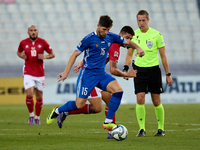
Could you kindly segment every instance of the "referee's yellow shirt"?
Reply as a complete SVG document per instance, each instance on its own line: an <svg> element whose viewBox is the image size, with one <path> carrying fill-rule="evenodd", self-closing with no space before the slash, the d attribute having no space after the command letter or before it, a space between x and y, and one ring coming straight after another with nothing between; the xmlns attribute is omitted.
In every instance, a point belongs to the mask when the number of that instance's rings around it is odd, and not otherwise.
<svg viewBox="0 0 200 150"><path fill-rule="evenodd" d="M164 47L165 45L163 37L160 33L160 32L154 29L149 27L148 31L144 33L141 32L140 29L134 30L135 34L131 41L135 42L138 45L145 51L145 55L142 57L137 56L135 59L135 65L139 66L140 67L150 67L159 65L158 50L160 48Z"/></svg>

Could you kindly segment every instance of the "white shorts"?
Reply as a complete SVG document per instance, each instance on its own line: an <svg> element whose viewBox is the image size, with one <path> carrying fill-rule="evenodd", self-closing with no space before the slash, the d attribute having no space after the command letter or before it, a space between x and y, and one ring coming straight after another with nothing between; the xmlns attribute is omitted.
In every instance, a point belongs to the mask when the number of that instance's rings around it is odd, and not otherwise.
<svg viewBox="0 0 200 150"><path fill-rule="evenodd" d="M88 96L88 99L99 98L103 97L102 96L101 93L101 89L100 89L96 87L91 91L89 98Z"/></svg>
<svg viewBox="0 0 200 150"><path fill-rule="evenodd" d="M29 75L24 75L23 79L24 77L24 87L26 91L27 89L34 86L34 88L37 88L38 90L43 92L44 88L45 81L45 77L36 77Z"/></svg>

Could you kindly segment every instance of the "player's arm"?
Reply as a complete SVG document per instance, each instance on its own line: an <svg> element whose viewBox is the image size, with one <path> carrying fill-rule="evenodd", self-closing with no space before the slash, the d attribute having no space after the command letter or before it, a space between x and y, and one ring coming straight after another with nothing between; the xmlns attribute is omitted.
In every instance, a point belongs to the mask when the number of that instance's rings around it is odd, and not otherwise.
<svg viewBox="0 0 200 150"><path fill-rule="evenodd" d="M47 55L42 54L38 54L38 59L51 59L55 57L55 53L53 51Z"/></svg>
<svg viewBox="0 0 200 150"><path fill-rule="evenodd" d="M165 72L166 74L170 73L170 71L168 61L166 56L165 47L165 46L161 48L159 48L159 51L162 62L163 66L164 66ZM170 77L172 76L166 76L166 81L169 86L171 86L173 82L172 78Z"/></svg>
<svg viewBox="0 0 200 150"><path fill-rule="evenodd" d="M17 51L17 53L18 57L19 57L25 60L26 58L27 60L27 56L26 56L24 51L22 52Z"/></svg>
<svg viewBox="0 0 200 150"><path fill-rule="evenodd" d="M133 42L129 39L127 39L126 44L130 46L128 47L130 47L137 50L136 54L135 55L135 56L139 55L139 57L141 57L145 55L145 54L144 50L135 43Z"/></svg>
<svg viewBox="0 0 200 150"><path fill-rule="evenodd" d="M134 52L134 49L130 48L129 48L127 52L127 53L124 66L123 71L124 72L128 72L129 68L130 65L132 61L132 57ZM126 78L125 76L124 79L128 80L127 76Z"/></svg>
<svg viewBox="0 0 200 150"><path fill-rule="evenodd" d="M67 65L64 71L64 72L61 73L57 76L58 82L61 81L63 81L67 78L70 71L76 59L80 54L80 53L75 50L70 57Z"/></svg>
<svg viewBox="0 0 200 150"><path fill-rule="evenodd" d="M117 76L124 77L136 77L136 75L137 71L132 69L127 72L122 72L122 71L118 69L118 65L117 61L110 60L110 73Z"/></svg>
<svg viewBox="0 0 200 150"><path fill-rule="evenodd" d="M123 71L126 71L127 72L132 61L133 53L134 53L134 49L130 48L127 50L127 54L126 57Z"/></svg>

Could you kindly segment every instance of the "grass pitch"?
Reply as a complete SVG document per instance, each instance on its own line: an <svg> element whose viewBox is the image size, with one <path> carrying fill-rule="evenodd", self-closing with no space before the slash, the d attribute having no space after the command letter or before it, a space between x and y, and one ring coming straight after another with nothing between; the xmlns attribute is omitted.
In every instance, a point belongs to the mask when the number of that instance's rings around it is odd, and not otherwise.
<svg viewBox="0 0 200 150"><path fill-rule="evenodd" d="M122 124L126 126L129 132L128 139L123 141L107 140L107 130L102 129L102 124L105 119L104 110L100 114L80 115L74 115L68 116L61 129L58 128L56 120L50 125L45 124L46 118L55 105L44 105L41 115L41 125L39 126L34 125L30 126L28 123L29 114L26 105L0 105L0 150L65 150L63 149L72 150L132 150L137 149L141 150L145 149L152 150L200 150L200 104L163 104L165 111L165 129L166 137L156 137L152 136L157 132L157 123L153 105L148 105L146 105L146 127L147 137L136 137L139 128L136 120L135 109L135 105L121 105L118 110L116 116L117 124Z"/></svg>

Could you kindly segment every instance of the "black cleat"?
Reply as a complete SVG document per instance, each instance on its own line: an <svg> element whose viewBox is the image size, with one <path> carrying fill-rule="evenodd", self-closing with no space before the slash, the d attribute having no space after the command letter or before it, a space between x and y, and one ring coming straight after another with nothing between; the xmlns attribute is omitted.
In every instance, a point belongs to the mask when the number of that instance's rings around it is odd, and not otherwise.
<svg viewBox="0 0 200 150"><path fill-rule="evenodd" d="M144 129L141 129L137 132L139 133L135 136L138 137L145 137L146 135L146 131L145 133Z"/></svg>
<svg viewBox="0 0 200 150"><path fill-rule="evenodd" d="M158 128L158 132L153 136L165 136L165 132L163 130L159 129Z"/></svg>

